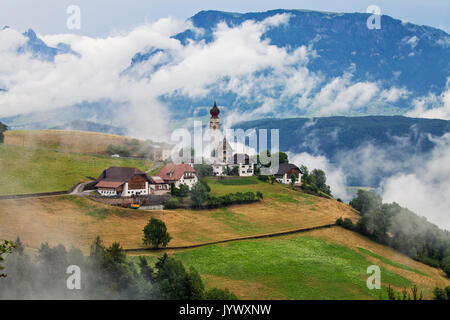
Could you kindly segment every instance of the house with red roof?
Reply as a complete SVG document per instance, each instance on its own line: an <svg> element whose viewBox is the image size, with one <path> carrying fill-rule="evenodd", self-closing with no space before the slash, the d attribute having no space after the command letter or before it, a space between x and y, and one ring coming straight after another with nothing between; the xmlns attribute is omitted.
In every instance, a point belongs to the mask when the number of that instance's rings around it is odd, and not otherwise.
<svg viewBox="0 0 450 320"><path fill-rule="evenodd" d="M183 184L187 185L190 190L198 181L198 177L196 171L188 164L167 164L159 171L159 177L163 179L167 184L174 184L178 189L182 183Z"/></svg>
<svg viewBox="0 0 450 320"><path fill-rule="evenodd" d="M128 167L110 167L102 172L97 181L95 187L101 196L120 196L125 197L143 195L149 195L149 186L152 181L147 175L147 174L136 168Z"/></svg>

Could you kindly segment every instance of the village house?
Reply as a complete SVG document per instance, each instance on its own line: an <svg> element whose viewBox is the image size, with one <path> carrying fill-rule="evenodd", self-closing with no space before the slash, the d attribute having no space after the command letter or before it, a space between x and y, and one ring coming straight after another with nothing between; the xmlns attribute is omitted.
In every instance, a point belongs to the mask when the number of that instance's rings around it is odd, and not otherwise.
<svg viewBox="0 0 450 320"><path fill-rule="evenodd" d="M281 163L277 172L274 176L275 176L277 182L284 184L290 184L292 181L291 177L293 173L294 177L295 175L295 184L300 186L301 182L301 178L303 173L301 171L296 165L287 163Z"/></svg>
<svg viewBox="0 0 450 320"><path fill-rule="evenodd" d="M247 177L248 176L253 176L254 174L254 162L248 154L234 154L232 158L230 159L229 164L229 168L231 168L235 166L238 166L238 170L239 176Z"/></svg>
<svg viewBox="0 0 450 320"><path fill-rule="evenodd" d="M198 181L197 172L188 164L167 164L160 170L159 177L163 179L167 184L174 184L175 187L179 188L181 184L186 184L190 190Z"/></svg>
<svg viewBox="0 0 450 320"><path fill-rule="evenodd" d="M165 181L161 177L157 176L152 176L150 177L149 192L151 194L159 195L164 194L170 192L170 184Z"/></svg>
<svg viewBox="0 0 450 320"><path fill-rule="evenodd" d="M126 197L136 195L149 195L149 186L152 181L146 174L137 168L125 167L110 167L102 172L102 173L97 180L95 187L101 196L119 196Z"/></svg>

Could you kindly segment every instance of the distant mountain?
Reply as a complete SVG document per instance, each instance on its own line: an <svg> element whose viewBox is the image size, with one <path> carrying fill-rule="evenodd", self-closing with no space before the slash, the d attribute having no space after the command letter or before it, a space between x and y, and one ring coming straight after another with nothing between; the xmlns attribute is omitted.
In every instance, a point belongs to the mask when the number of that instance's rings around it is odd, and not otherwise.
<svg viewBox="0 0 450 320"><path fill-rule="evenodd" d="M18 53L22 53L29 52L36 58L48 61L54 61L55 56L62 54L71 54L79 56L79 54L75 52L71 49L70 45L63 43L58 43L56 48L48 46L45 42L38 38L35 32L31 28L22 34L28 39L26 43L22 46L18 48Z"/></svg>
<svg viewBox="0 0 450 320"><path fill-rule="evenodd" d="M280 141L280 150L296 154L305 152L317 156L324 156L333 164L347 166L349 181L349 185L367 185L375 187L382 178L401 171L411 165L416 165L421 162L416 160L415 164L408 162L413 158L427 155L435 146L435 139L450 132L450 121L434 119L422 119L397 116L368 116L364 117L333 117L311 118L267 119L238 123L233 127L247 130L252 128L259 129L279 129ZM371 181L364 181L354 166L364 167L364 161L380 161L378 170ZM395 163L396 167L390 166Z"/></svg>
<svg viewBox="0 0 450 320"><path fill-rule="evenodd" d="M445 31L427 26L422 26L403 22L385 15L381 17L382 26L380 30L369 30L365 24L370 14L360 13L334 13L297 10L280 10L251 13L235 13L215 11L202 11L188 19L197 30L189 29L173 37L185 45L190 41L211 43L214 39L214 31L219 22L225 22L230 26L239 26L250 20L259 22L278 14L286 14L290 16L289 23L269 28L263 35L262 39L291 52L301 46L311 46L319 56L310 61L307 66L309 70L321 74L328 80L341 76L350 69L352 73L352 81L357 82L369 81L377 83L381 88L397 87L412 92L409 98L386 104L385 108L378 107L375 113L402 114L411 107L410 101L415 97L426 95L430 92L439 93L445 88L446 78L450 76L450 37ZM257 107L261 104L252 104L252 95L243 101L233 94L224 90L222 85L213 95L224 105L245 110L250 110ZM194 99L180 95L161 98L171 105L173 109L194 105L204 105L210 97ZM140 68L143 63L155 55L164 53L170 57L170 52L152 46L147 51L138 53L134 56L128 69ZM285 109L292 112L297 103L295 97L286 101ZM373 108L369 106L359 111L360 114L374 113ZM266 95L277 98L276 94L268 91ZM165 65L158 63L153 72ZM270 74L272 70L264 70L262 74ZM195 112L190 108L187 112Z"/></svg>
<svg viewBox="0 0 450 320"><path fill-rule="evenodd" d="M113 126L107 125L103 125L98 123L87 121L79 120L75 120L60 126L56 126L49 129L68 130L72 130L87 131L105 133L120 135L125 135L125 130L121 128Z"/></svg>
<svg viewBox="0 0 450 320"><path fill-rule="evenodd" d="M80 121L91 122L109 126L117 127L114 121L116 115L115 111L120 110L121 105L117 103L114 103L109 100L101 100L94 103L83 103L72 106L46 111L33 112L28 114L0 118L0 121L8 125L11 130L37 130L63 126L75 120Z"/></svg>

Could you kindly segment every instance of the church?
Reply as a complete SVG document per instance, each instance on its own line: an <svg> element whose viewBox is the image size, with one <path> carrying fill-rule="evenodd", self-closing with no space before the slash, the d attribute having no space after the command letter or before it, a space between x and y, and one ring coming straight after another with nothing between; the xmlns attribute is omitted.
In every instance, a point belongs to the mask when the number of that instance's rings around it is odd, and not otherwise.
<svg viewBox="0 0 450 320"><path fill-rule="evenodd" d="M210 154L206 162L212 166L213 174L217 176L221 176L230 175L232 171L235 175L237 172L239 176L250 176L254 175L254 161L246 154L233 154L233 150L230 144L223 135L220 129L220 120L219 116L220 112L215 100L214 104L210 111L210 122L209 124L210 140L209 148Z"/></svg>

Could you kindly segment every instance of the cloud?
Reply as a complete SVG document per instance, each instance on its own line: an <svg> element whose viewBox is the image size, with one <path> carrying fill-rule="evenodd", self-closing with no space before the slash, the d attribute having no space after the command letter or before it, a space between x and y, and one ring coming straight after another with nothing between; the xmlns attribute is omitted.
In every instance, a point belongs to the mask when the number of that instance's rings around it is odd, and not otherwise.
<svg viewBox="0 0 450 320"><path fill-rule="evenodd" d="M439 119L443 119L450 120L450 78L447 78L446 89L440 95L436 95L431 93L426 96L414 99L413 103L414 109L407 113L406 116L425 118Z"/></svg>
<svg viewBox="0 0 450 320"><path fill-rule="evenodd" d="M314 169L322 169L326 173L327 177L327 184L330 185L333 194L336 198L349 199L350 195L346 188L347 186L346 177L342 169L337 167L330 163L328 159L324 156L315 156L305 152L298 154L294 154L290 153L288 154L290 162L295 164L300 167L301 165L305 165L311 171Z"/></svg>
<svg viewBox="0 0 450 320"><path fill-rule="evenodd" d="M436 145L431 154L421 161L418 161L411 172L397 174L383 181L381 185L382 195L385 202L396 202L425 217L432 222L443 228L450 230L450 132L439 138L434 138Z"/></svg>

